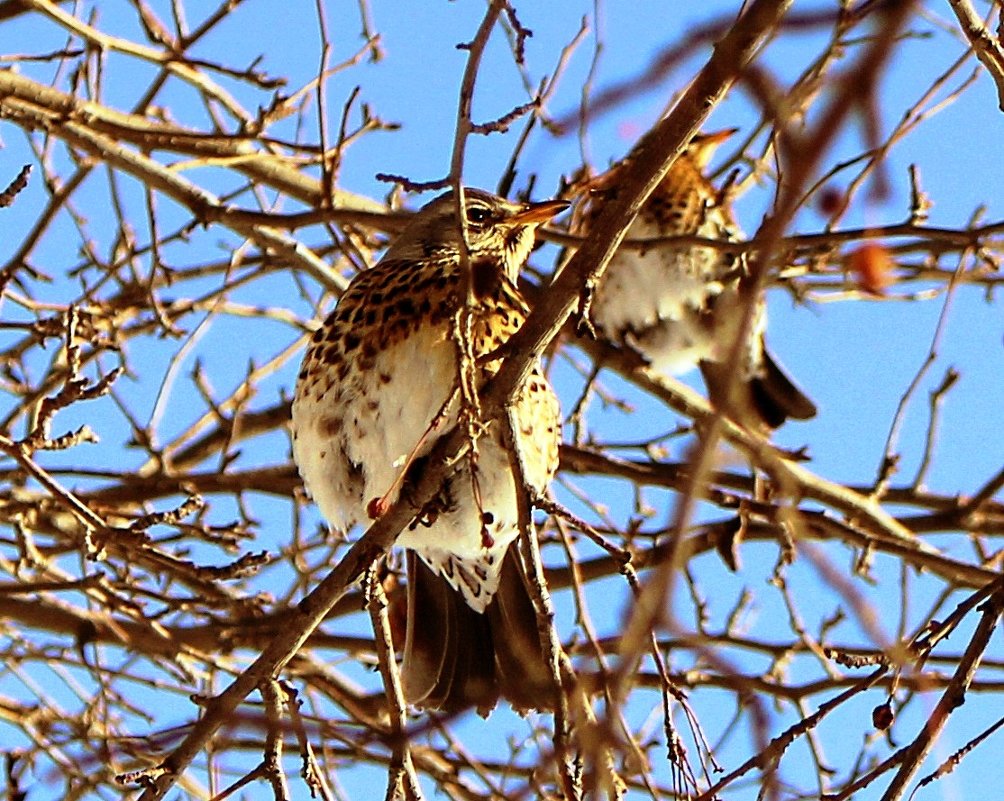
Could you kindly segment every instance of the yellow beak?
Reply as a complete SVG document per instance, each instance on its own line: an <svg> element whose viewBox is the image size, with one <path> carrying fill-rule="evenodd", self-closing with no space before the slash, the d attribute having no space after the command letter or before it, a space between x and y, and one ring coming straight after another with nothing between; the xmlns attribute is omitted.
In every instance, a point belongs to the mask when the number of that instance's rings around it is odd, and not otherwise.
<svg viewBox="0 0 1004 801"><path fill-rule="evenodd" d="M690 153L700 168L705 168L710 161L717 147L738 132L739 128L730 128L716 132L699 134L693 137L689 146Z"/></svg>
<svg viewBox="0 0 1004 801"><path fill-rule="evenodd" d="M510 217L508 221L512 224L526 225L539 224L553 217L568 208L570 203L564 200L550 200L546 201L525 204L523 208Z"/></svg>

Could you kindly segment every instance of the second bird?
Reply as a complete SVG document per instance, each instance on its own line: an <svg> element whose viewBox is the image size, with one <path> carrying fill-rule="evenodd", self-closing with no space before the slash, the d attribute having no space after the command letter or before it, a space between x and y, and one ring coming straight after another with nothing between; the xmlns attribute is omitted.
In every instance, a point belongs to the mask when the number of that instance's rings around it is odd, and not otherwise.
<svg viewBox="0 0 1004 801"><path fill-rule="evenodd" d="M658 371L677 375L700 366L712 403L740 419L750 419L756 424L775 429L788 418L807 419L815 416L816 406L780 368L763 343L766 315L764 298L757 298L753 333L745 347L739 383L732 398L728 395L733 376L725 364L742 319L739 285L746 263L739 256L710 247L653 245L643 251L622 246L613 256L595 292L591 308L591 321L606 339L633 348ZM716 147L735 131L729 130L695 137L654 191L627 232L627 239L650 239L678 235L694 235L714 240L737 241L742 237L728 204L703 172ZM623 162L592 182L580 214L576 233L587 235L602 200L616 190Z"/></svg>

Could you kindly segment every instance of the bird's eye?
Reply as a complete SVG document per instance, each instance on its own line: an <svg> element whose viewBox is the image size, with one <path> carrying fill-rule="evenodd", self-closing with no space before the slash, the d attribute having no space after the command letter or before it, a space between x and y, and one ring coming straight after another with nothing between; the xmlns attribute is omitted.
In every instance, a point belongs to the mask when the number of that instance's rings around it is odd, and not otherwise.
<svg viewBox="0 0 1004 801"><path fill-rule="evenodd" d="M491 217L491 212L487 207L476 205L467 206L466 213L468 222L475 225L482 225L488 222Z"/></svg>

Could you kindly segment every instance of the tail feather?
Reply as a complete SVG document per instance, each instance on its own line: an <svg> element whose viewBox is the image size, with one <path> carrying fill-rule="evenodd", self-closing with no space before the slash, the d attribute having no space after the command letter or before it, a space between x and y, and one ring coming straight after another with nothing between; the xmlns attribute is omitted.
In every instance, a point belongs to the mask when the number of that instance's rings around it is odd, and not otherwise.
<svg viewBox="0 0 1004 801"><path fill-rule="evenodd" d="M767 350L763 352L763 374L752 381L754 402L763 417L775 428L789 418L800 420L810 419L816 415L817 408L813 401L799 388ZM771 423L770 419L776 419L778 423Z"/></svg>
<svg viewBox="0 0 1004 801"><path fill-rule="evenodd" d="M402 670L403 688L407 702L424 708L456 713L473 706L486 716L503 696L518 710L551 709L554 703L554 684L540 648L536 613L523 580L523 573L514 542L504 557L499 589L483 615L467 605L462 596L411 551L407 553L408 583L408 606L405 648Z"/></svg>
<svg viewBox="0 0 1004 801"><path fill-rule="evenodd" d="M743 408L752 408L758 422L771 429L779 428L787 419L808 420L816 415L817 408L813 401L798 387L766 349L762 353L761 373L749 380L744 391L740 391L737 398L730 404L728 394L733 381L733 374L717 363L702 362L700 366L712 403L727 410L737 421L749 416L743 414Z"/></svg>
<svg viewBox="0 0 1004 801"><path fill-rule="evenodd" d="M408 580L407 591L408 598L406 638L402 675L403 688L406 699L417 706L455 712L472 706L489 710L495 706L498 696L494 678L492 639L487 619L466 605L461 595L436 574L413 551L407 551Z"/></svg>
<svg viewBox="0 0 1004 801"><path fill-rule="evenodd" d="M518 710L553 709L555 686L552 675L543 654L537 614L524 581L524 573L514 541L507 552L503 563L499 588L487 611L493 638L496 674L500 694Z"/></svg>

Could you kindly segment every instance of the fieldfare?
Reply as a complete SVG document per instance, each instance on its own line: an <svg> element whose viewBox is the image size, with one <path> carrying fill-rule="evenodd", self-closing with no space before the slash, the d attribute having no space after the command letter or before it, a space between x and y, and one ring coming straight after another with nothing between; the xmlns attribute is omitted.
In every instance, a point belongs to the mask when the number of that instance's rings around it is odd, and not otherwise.
<svg viewBox="0 0 1004 801"><path fill-rule="evenodd" d="M816 406L789 378L765 347L766 308L763 297L758 298L752 335L744 346L739 384L733 397L727 396L734 377L726 365L742 316L738 287L747 265L743 257L708 246L654 244L644 249L618 248L597 286L590 310L594 327L608 340L634 349L655 369L666 374L681 374L698 365L702 372L712 403L741 420L753 420L758 427L776 428L789 418L806 419L815 416ZM687 234L722 241L739 241L743 236L722 193L702 173L717 146L735 132L729 130L695 137L647 201L625 236L639 240ZM623 161L579 190L584 202L577 211L573 232L586 236L603 200L616 190Z"/></svg>
<svg viewBox="0 0 1004 801"><path fill-rule="evenodd" d="M310 343L299 374L292 409L293 452L306 486L331 527L342 532L409 489L428 464L430 449L458 422L463 361L457 333L460 318L468 312L467 359L478 388L500 369L500 349L522 324L529 310L517 287L517 277L533 246L535 228L568 206L563 200L518 204L477 189L463 191L466 239L462 238L454 193L445 193L421 208L375 266L356 275ZM535 611L515 541L519 531L517 487L504 419L477 420L476 461L461 455L436 497L396 539L406 550L408 605L402 676L407 701L421 707L455 712L474 705L485 714L503 695L519 710L551 708L555 699L554 681L542 654ZM514 443L525 480L533 491L542 494L557 469L560 423L558 399L537 363L515 399Z"/></svg>

